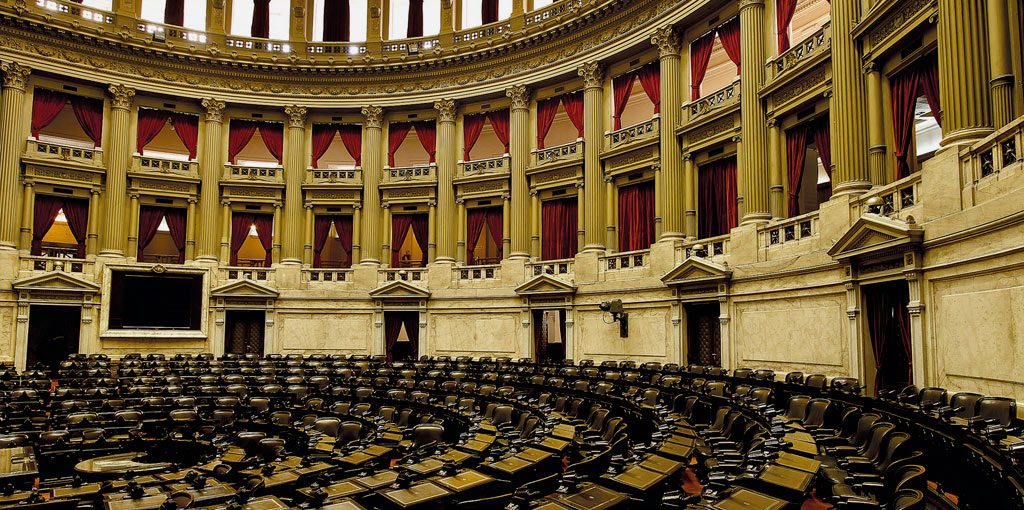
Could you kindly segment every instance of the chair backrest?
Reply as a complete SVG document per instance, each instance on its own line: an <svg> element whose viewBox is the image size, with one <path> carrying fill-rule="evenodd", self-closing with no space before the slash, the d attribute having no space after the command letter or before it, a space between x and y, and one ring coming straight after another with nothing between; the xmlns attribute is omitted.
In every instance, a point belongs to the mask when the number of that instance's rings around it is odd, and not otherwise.
<svg viewBox="0 0 1024 510"><path fill-rule="evenodd" d="M801 395L795 395L789 398L789 404L786 415L786 418L792 420L803 420L807 414L807 409L812 397Z"/></svg>
<svg viewBox="0 0 1024 510"><path fill-rule="evenodd" d="M881 419L880 415L875 413L862 413L857 420L855 431L848 439L852 445L859 446L865 444L874 425L877 422Z"/></svg>
<svg viewBox="0 0 1024 510"><path fill-rule="evenodd" d="M321 433L331 437L338 437L341 426L341 421L339 418L329 417L319 417L313 423L313 429Z"/></svg>
<svg viewBox="0 0 1024 510"><path fill-rule="evenodd" d="M361 438L362 426L362 422L352 421L346 421L341 424L340 431L337 437L337 443L344 445L352 442L357 441Z"/></svg>
<svg viewBox="0 0 1024 510"><path fill-rule="evenodd" d="M803 384L804 380L804 373L797 371L786 373L785 379L785 383L790 384L798 385Z"/></svg>
<svg viewBox="0 0 1024 510"><path fill-rule="evenodd" d="M1016 404L1014 399L1005 397L985 397L977 401L976 405L977 411L977 416L986 420L996 420L1001 425L1005 427L1010 425L1016 415Z"/></svg>
<svg viewBox="0 0 1024 510"><path fill-rule="evenodd" d="M803 421L804 427L819 427L824 424L826 413L831 403L830 400L822 398L815 398L809 402L807 414Z"/></svg>
<svg viewBox="0 0 1024 510"><path fill-rule="evenodd" d="M890 510L924 510L926 507L926 500L923 492L915 489L905 489L897 492L889 506Z"/></svg>
<svg viewBox="0 0 1024 510"><path fill-rule="evenodd" d="M882 447L888 436L895 428L893 424L886 422L876 423L872 428L869 439L864 452L862 456L870 461L874 462L878 461L882 453Z"/></svg>
<svg viewBox="0 0 1024 510"><path fill-rule="evenodd" d="M494 410L492 421L495 426L498 426L511 423L512 417L513 407L508 405L497 405Z"/></svg>
<svg viewBox="0 0 1024 510"><path fill-rule="evenodd" d="M736 368L733 372L733 377L739 379L747 379L751 377L754 371L750 368L742 367L740 368Z"/></svg>
<svg viewBox="0 0 1024 510"><path fill-rule="evenodd" d="M438 424L430 423L416 425L413 429L412 435L413 437L413 442L412 446L414 449L434 444L442 439L444 432L444 427Z"/></svg>
<svg viewBox="0 0 1024 510"><path fill-rule="evenodd" d="M977 415L977 404L984 396L976 393L966 392L960 392L953 395L950 400L950 406L955 409L962 408L954 412L954 416L964 419L968 419Z"/></svg>
<svg viewBox="0 0 1024 510"><path fill-rule="evenodd" d="M827 377L822 374L813 374L806 376L804 381L804 385L810 387L820 389L824 389L827 384Z"/></svg>
<svg viewBox="0 0 1024 510"><path fill-rule="evenodd" d="M918 404L923 408L927 408L933 406L942 406L946 404L947 396L947 392L944 388L934 387L925 387L920 390L918 397Z"/></svg>

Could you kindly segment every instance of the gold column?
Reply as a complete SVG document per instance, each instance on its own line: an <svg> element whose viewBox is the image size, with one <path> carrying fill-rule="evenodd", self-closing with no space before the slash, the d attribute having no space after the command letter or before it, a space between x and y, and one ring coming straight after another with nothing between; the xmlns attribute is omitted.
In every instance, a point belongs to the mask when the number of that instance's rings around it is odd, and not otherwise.
<svg viewBox="0 0 1024 510"><path fill-rule="evenodd" d="M506 258L511 249L511 193L502 193L503 204L503 227L501 244L502 248L502 259Z"/></svg>
<svg viewBox="0 0 1024 510"><path fill-rule="evenodd" d="M389 266L391 262L391 244L390 239L391 235L392 217L389 203L385 202L379 206L383 209L382 224L382 236L383 242L378 246L381 246L381 254L380 263L385 266Z"/></svg>
<svg viewBox="0 0 1024 510"><path fill-rule="evenodd" d="M24 99L30 68L14 62L5 62L0 65L3 75L2 93L0 91L0 248L16 248L19 228L18 221L21 191L19 187L21 150L25 142L23 126Z"/></svg>
<svg viewBox="0 0 1024 510"><path fill-rule="evenodd" d="M139 246L138 241L139 217L140 213L139 208L139 194L136 192L129 195L130 202L128 211L130 223L128 235L128 250L127 257L137 259Z"/></svg>
<svg viewBox="0 0 1024 510"><path fill-rule="evenodd" d="M617 197L615 193L615 186L613 180L610 176L604 176L605 188L605 202L604 206L605 210L606 239L605 241L608 252L614 252L618 250L617 241L617 224L616 217Z"/></svg>
<svg viewBox="0 0 1024 510"><path fill-rule="evenodd" d="M530 119L529 110L530 90L521 84L506 89L506 96L511 99L510 116L511 212L511 247L505 256L509 258L527 258L530 254L530 210L528 180L526 172L530 153Z"/></svg>
<svg viewBox="0 0 1024 510"><path fill-rule="evenodd" d="M107 158L106 186L104 216L104 227L101 233L101 255L121 256L125 254L126 231L125 217L126 201L127 173L132 153L130 145L130 110L135 92L132 88L113 83L108 89L111 95L111 115Z"/></svg>
<svg viewBox="0 0 1024 510"><path fill-rule="evenodd" d="M781 132L775 117L768 119L768 161L770 177L769 202L772 219L786 218L786 212L784 207L787 203L784 197L784 181L783 172L784 164L781 157L783 144Z"/></svg>
<svg viewBox="0 0 1024 510"><path fill-rule="evenodd" d="M224 264L230 264L230 249L229 238L231 230L231 218L232 214L229 201L224 200L220 202L221 204L220 257ZM216 221L215 216L213 221Z"/></svg>
<svg viewBox="0 0 1024 510"><path fill-rule="evenodd" d="M88 226L87 231L86 251L87 255L95 256L98 250L98 243L99 237L97 229L100 220L99 215L99 210L101 198L101 192L97 189L90 190L89 214L87 222Z"/></svg>
<svg viewBox="0 0 1024 510"><path fill-rule="evenodd" d="M446 226L454 224L456 211L453 181L456 170L458 156L457 156L455 120L456 114L456 103L450 99L435 100L434 107L438 111L437 132L437 152L436 156L437 170L437 202L436 209L437 221ZM450 228L441 228L436 230L436 261L450 263L455 262L456 237Z"/></svg>
<svg viewBox="0 0 1024 510"><path fill-rule="evenodd" d="M443 0L439 3L441 4L440 19L440 34L444 35L454 33L454 9L453 0Z"/></svg>
<svg viewBox="0 0 1024 510"><path fill-rule="evenodd" d="M201 182L199 200L199 212L196 221L198 231L196 260L216 261L218 257L218 239L228 235L229 229L218 233L218 219L220 200L219 182L225 161L223 153L223 123L222 114L226 105L223 101L207 98L200 103L206 110L204 118L204 131L203 150L199 157L200 161Z"/></svg>
<svg viewBox="0 0 1024 510"><path fill-rule="evenodd" d="M866 75L868 134L868 171L869 179L872 185L882 185L887 182L886 171L886 154L887 150L884 127L882 78L876 62L870 62L863 67Z"/></svg>
<svg viewBox="0 0 1024 510"><path fill-rule="evenodd" d="M189 198L187 202L186 233L185 260L188 261L194 260L195 256L195 249L196 243L195 239L196 219L196 204L198 200L194 198Z"/></svg>
<svg viewBox="0 0 1024 510"><path fill-rule="evenodd" d="M20 235L20 248L27 253L31 248L34 210L34 191L32 182L25 182L23 188L22 211Z"/></svg>
<svg viewBox="0 0 1024 510"><path fill-rule="evenodd" d="M838 35L832 38L832 94L830 100L829 120L831 137L830 141L833 165L832 176L833 194L861 193L871 187L868 165L865 157L867 153L867 135L864 121L865 111L865 88L862 76L862 62L857 41L849 36L859 19L861 2L855 1L831 3L831 15L832 33Z"/></svg>
<svg viewBox="0 0 1024 510"><path fill-rule="evenodd" d="M739 147L739 171L737 187L739 196L738 207L743 211L740 224L763 222L771 218L768 201L767 120L764 104L759 95L765 79L765 68L762 63L766 61L765 36L765 8L763 0L740 0L741 47L741 61L748 64L742 66L740 87L741 115L743 127L742 143Z"/></svg>
<svg viewBox="0 0 1024 510"><path fill-rule="evenodd" d="M312 245L314 222L313 207L309 204L304 204L305 214L304 213L303 236L302 261L304 266L308 267L312 265L312 260L313 256L312 249ZM355 222L352 226L355 227Z"/></svg>
<svg viewBox="0 0 1024 510"><path fill-rule="evenodd" d="M585 202L585 186L584 182L577 182L575 186L577 190L577 202L578 206L577 225L577 241L578 251L582 251L581 248L585 246L585 233L584 229L585 221L585 213L588 208Z"/></svg>
<svg viewBox="0 0 1024 510"><path fill-rule="evenodd" d="M938 23L940 96L942 100L942 118L943 146L972 143L988 135L992 130L989 83L989 54L985 31L986 27L985 2L977 1L965 2L961 0L939 0L939 19Z"/></svg>
<svg viewBox="0 0 1024 510"><path fill-rule="evenodd" d="M380 43L382 39L381 18L383 10L381 0L369 0L367 3L367 43L376 43ZM374 45L379 46L379 44Z"/></svg>
<svg viewBox="0 0 1024 510"><path fill-rule="evenodd" d="M382 220L381 219L379 186L382 170L382 127L383 109L378 106L365 106L361 111L365 118L363 126L363 141L361 158L362 162L363 191L362 196L363 206L367 211L362 218L362 235L360 244L363 249L363 256L359 263L376 264L384 262L375 255L380 253Z"/></svg>
<svg viewBox="0 0 1024 510"><path fill-rule="evenodd" d="M351 264L353 265L360 262L362 254L361 241L361 231L362 227L361 210L361 205L357 203L353 205L353 237L351 259Z"/></svg>
<svg viewBox="0 0 1024 510"><path fill-rule="evenodd" d="M532 221L530 248L530 255L533 260L538 260L541 255L540 245L541 225L541 203L538 192L534 189L529 192L531 201Z"/></svg>
<svg viewBox="0 0 1024 510"><path fill-rule="evenodd" d="M987 4L988 8L987 16L990 58L992 115L995 129L999 129L1015 119L1014 104L1014 76L1013 72L1010 30L1008 25L1009 19L1007 0L988 0Z"/></svg>
<svg viewBox="0 0 1024 510"><path fill-rule="evenodd" d="M281 215L282 204L276 202L274 205L272 228L272 263L279 263L281 259L281 243L282 245L281 233L282 229L280 224L281 222Z"/></svg>
<svg viewBox="0 0 1024 510"><path fill-rule="evenodd" d="M660 205L656 209L656 218L660 218L661 235L658 239L679 239L691 233L684 230L684 197L685 185L683 177L682 153L675 130L680 121L681 103L680 43L674 28L670 25L659 29L652 35L651 41L659 50L660 86L661 94L659 151L660 155L659 187L657 191Z"/></svg>
<svg viewBox="0 0 1024 510"><path fill-rule="evenodd" d="M598 62L586 62L577 71L584 81L584 187L581 193L580 209L582 218L583 240L580 251L605 251L604 238L601 233L603 220L600 212L604 203L603 171L600 154L603 143L603 92L604 70Z"/></svg>
<svg viewBox="0 0 1024 510"><path fill-rule="evenodd" d="M457 252L456 256L458 264L465 264L467 260L466 241L467 234L466 229L466 210L464 198L456 198L457 208L457 219L456 223L457 237Z"/></svg>
<svg viewBox="0 0 1024 510"><path fill-rule="evenodd" d="M302 264L303 256L303 196L302 185L304 180L306 151L305 146L305 123L307 108L292 104L284 109L288 117L287 136L285 141L284 176L285 183L284 226L277 231L282 233L282 264Z"/></svg>
<svg viewBox="0 0 1024 510"><path fill-rule="evenodd" d="M437 224L438 209L436 201L428 201L428 251L424 265L435 261L437 256L437 241L439 233L438 231ZM449 229L441 229L445 230Z"/></svg>
<svg viewBox="0 0 1024 510"><path fill-rule="evenodd" d="M684 167L682 183L683 193L682 192L684 213L684 228L685 236L691 238L696 238L698 233L697 229L696 206L696 171L691 152L687 152L682 153L681 157ZM677 189L680 185L674 184L672 185L666 185L666 188Z"/></svg>

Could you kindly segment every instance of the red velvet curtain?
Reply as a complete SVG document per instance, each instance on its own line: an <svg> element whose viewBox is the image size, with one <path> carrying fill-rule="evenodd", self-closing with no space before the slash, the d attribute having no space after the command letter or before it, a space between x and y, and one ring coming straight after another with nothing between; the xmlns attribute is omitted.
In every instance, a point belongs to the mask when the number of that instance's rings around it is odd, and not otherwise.
<svg viewBox="0 0 1024 510"><path fill-rule="evenodd" d="M487 24L497 22L499 15L498 13L499 9L499 0L482 0L482 5L481 16L482 24Z"/></svg>
<svg viewBox="0 0 1024 510"><path fill-rule="evenodd" d="M545 149L544 141L550 129L558 109L560 99L556 97L537 102L537 149Z"/></svg>
<svg viewBox="0 0 1024 510"><path fill-rule="evenodd" d="M273 233L273 216L264 214L256 214L254 217L254 223L256 227L258 237L262 246L265 251L265 258L264 267L272 267Z"/></svg>
<svg viewBox="0 0 1024 510"><path fill-rule="evenodd" d="M100 147L102 143L103 111L103 102L96 99L77 96L72 96L70 100L74 115L85 132L88 137L94 142L94 147Z"/></svg>
<svg viewBox="0 0 1024 510"><path fill-rule="evenodd" d="M253 0L254 4L251 26L251 37L258 38L268 38L269 34L270 0Z"/></svg>
<svg viewBox="0 0 1024 510"><path fill-rule="evenodd" d="M422 266L426 266L428 257L429 235L429 216L426 214L413 214L411 222L411 229L415 236L422 254Z"/></svg>
<svg viewBox="0 0 1024 510"><path fill-rule="evenodd" d="M939 86L938 64L936 56L932 55L924 58L916 65L917 71L920 77L920 86L935 120L941 129L942 121L942 117Z"/></svg>
<svg viewBox="0 0 1024 510"><path fill-rule="evenodd" d="M582 138L584 134L584 121L583 90L564 94L561 97L562 104L570 120L577 129L578 133L578 138Z"/></svg>
<svg viewBox="0 0 1024 510"><path fill-rule="evenodd" d="M321 254L325 246L333 220L332 216L315 215L314 220L313 249L314 254L313 267L318 269L322 264Z"/></svg>
<svg viewBox="0 0 1024 510"><path fill-rule="evenodd" d="M423 5L423 0L409 0L407 32L407 38L423 37L424 14Z"/></svg>
<svg viewBox="0 0 1024 510"><path fill-rule="evenodd" d="M395 153L402 144L412 127L412 123L390 123L388 127L388 166L395 167Z"/></svg>
<svg viewBox="0 0 1024 510"><path fill-rule="evenodd" d="M778 53L780 54L790 49L789 28L794 16L798 0L776 0L776 19L777 37Z"/></svg>
<svg viewBox="0 0 1024 510"><path fill-rule="evenodd" d="M137 245L138 247L136 260L141 262L145 261L145 248L152 242L165 215L165 209L160 207L141 206L139 213L139 227Z"/></svg>
<svg viewBox="0 0 1024 510"><path fill-rule="evenodd" d="M875 392L884 389L900 389L912 381L912 350L908 315L909 293L904 283L896 282L866 286L863 288L866 304L866 313L876 367L875 380Z"/></svg>
<svg viewBox="0 0 1024 510"><path fill-rule="evenodd" d="M267 149L276 159L278 164L281 165L283 161L283 124L265 122L259 124L258 128L262 139Z"/></svg>
<svg viewBox="0 0 1024 510"><path fill-rule="evenodd" d="M335 216L333 222L340 241L348 257L348 267L351 267L353 262L352 258L353 240L353 216Z"/></svg>
<svg viewBox="0 0 1024 510"><path fill-rule="evenodd" d="M31 254L37 256L42 254L42 239L51 228L56 218L64 203L64 198L48 195L37 194L35 197L33 219L33 236L31 250Z"/></svg>
<svg viewBox="0 0 1024 510"><path fill-rule="evenodd" d="M423 121L415 124L415 132L422 146L429 156L429 163L435 163L436 159L436 126L434 121Z"/></svg>
<svg viewBox="0 0 1024 510"><path fill-rule="evenodd" d="M250 229L255 220L255 215L249 213L231 212L231 219L230 256L230 265L237 266L238 262L238 252L241 247L249 236Z"/></svg>
<svg viewBox="0 0 1024 510"><path fill-rule="evenodd" d="M830 142L830 133L829 118L826 116L816 121L810 134L811 139L814 143L827 175L831 178L832 172L831 147Z"/></svg>
<svg viewBox="0 0 1024 510"><path fill-rule="evenodd" d="M477 142L487 118L487 114L478 114L476 115L469 115L464 117L464 136L463 161L471 161L471 151Z"/></svg>
<svg viewBox="0 0 1024 510"><path fill-rule="evenodd" d="M910 174L910 167L907 160L915 132L914 114L921 76L912 68L893 76L890 80L892 101L893 128L894 138L894 152L897 162L897 179L905 177Z"/></svg>
<svg viewBox="0 0 1024 510"><path fill-rule="evenodd" d="M711 163L700 168L698 179L698 201L700 209L698 229L700 238L712 237L725 234L737 225L737 197L736 178L737 164L735 156Z"/></svg>
<svg viewBox="0 0 1024 510"><path fill-rule="evenodd" d="M85 254L87 236L89 200L75 199L70 198L63 201L63 210L70 230L77 243L76 258L85 258Z"/></svg>
<svg viewBox="0 0 1024 510"><path fill-rule="evenodd" d="M488 114L488 118L494 130L496 136L503 145L504 150L504 154L508 154L510 149L510 113L508 109L494 110Z"/></svg>
<svg viewBox="0 0 1024 510"><path fill-rule="evenodd" d="M730 59L737 67L737 75L740 75L741 65L741 37L739 17L734 17L718 27L717 32L724 49Z"/></svg>
<svg viewBox="0 0 1024 510"><path fill-rule="evenodd" d="M328 150L334 138L335 134L338 130L338 126L331 124L314 124L312 129L311 140L311 166L318 169L318 161Z"/></svg>
<svg viewBox="0 0 1024 510"><path fill-rule="evenodd" d="M648 97L654 105L654 114L660 113L660 63L656 61L643 66L638 73L638 78L641 85Z"/></svg>
<svg viewBox="0 0 1024 510"><path fill-rule="evenodd" d="M356 166L361 166L361 144L362 126L357 124L344 124L339 127L337 131L341 134L341 139L348 153L355 161Z"/></svg>
<svg viewBox="0 0 1024 510"><path fill-rule="evenodd" d="M486 222L488 230L497 247L497 257L499 260L503 258L503 246L504 240L503 223L503 208L499 207L487 209Z"/></svg>
<svg viewBox="0 0 1024 510"><path fill-rule="evenodd" d="M40 88L35 88L33 96L33 106L31 124L31 133L34 138L38 138L41 130L53 122L63 109L67 103L69 99L67 95L63 93Z"/></svg>
<svg viewBox="0 0 1024 510"><path fill-rule="evenodd" d="M630 251L647 249L655 242L654 229L655 213L654 209L655 191L653 181L619 188L618 207L618 235L620 251Z"/></svg>
<svg viewBox="0 0 1024 510"><path fill-rule="evenodd" d="M178 251L178 263L181 264L185 262L186 232L187 210L182 208L169 208L165 210L165 217L169 230L170 236Z"/></svg>
<svg viewBox="0 0 1024 510"><path fill-rule="evenodd" d="M386 359L388 363L394 361L394 349L403 324L403 318L400 314L394 313L385 313L385 318L384 322L385 329L386 351Z"/></svg>
<svg viewBox="0 0 1024 510"><path fill-rule="evenodd" d="M625 108L628 103L628 99L632 91L632 88L636 78L636 73L631 72L618 76L613 79L613 129L617 130L621 128L621 116Z"/></svg>
<svg viewBox="0 0 1024 510"><path fill-rule="evenodd" d="M349 41L350 20L350 11L349 0L325 0L324 5L324 12L323 41L328 42L345 42Z"/></svg>
<svg viewBox="0 0 1024 510"><path fill-rule="evenodd" d="M237 155L242 151L252 138L258 128L258 123L252 121L235 119L230 122L229 131L229 138L228 159L231 164L235 164Z"/></svg>
<svg viewBox="0 0 1024 510"><path fill-rule="evenodd" d="M788 205L789 216L795 216L799 214L799 207L798 196L800 191L805 161L808 136L808 129L804 126L799 126L786 132L787 170L789 200Z"/></svg>
<svg viewBox="0 0 1024 510"><path fill-rule="evenodd" d="M542 260L549 260L562 259L574 257L577 251L578 245L577 228L578 220L577 197L563 199L543 201L542 206Z"/></svg>
<svg viewBox="0 0 1024 510"><path fill-rule="evenodd" d="M163 23L168 25L183 26L184 22L184 0L166 0L165 5Z"/></svg>
<svg viewBox="0 0 1024 510"><path fill-rule="evenodd" d="M170 113L170 119L171 123L177 135L189 152L189 160L195 160L197 153L198 129L198 116L180 113Z"/></svg>
<svg viewBox="0 0 1024 510"><path fill-rule="evenodd" d="M690 57L691 71L690 75L691 95L691 100L698 100L701 96L700 88L707 71L714 43L715 33L716 32L712 31L698 38L692 42L690 50Z"/></svg>
<svg viewBox="0 0 1024 510"><path fill-rule="evenodd" d="M391 247L392 254L391 267L399 267L400 263L400 249L412 224L413 215L400 214L392 215L392 224Z"/></svg>
<svg viewBox="0 0 1024 510"><path fill-rule="evenodd" d="M471 208L466 211L467 217L467 242L466 246L467 256L467 265L474 265L476 264L474 253L477 246L478 239L486 222L487 213L488 209L484 208Z"/></svg>
<svg viewBox="0 0 1024 510"><path fill-rule="evenodd" d="M167 123L169 117L168 112L159 110L139 108L138 118L137 151L140 155L144 155L144 149L160 132Z"/></svg>

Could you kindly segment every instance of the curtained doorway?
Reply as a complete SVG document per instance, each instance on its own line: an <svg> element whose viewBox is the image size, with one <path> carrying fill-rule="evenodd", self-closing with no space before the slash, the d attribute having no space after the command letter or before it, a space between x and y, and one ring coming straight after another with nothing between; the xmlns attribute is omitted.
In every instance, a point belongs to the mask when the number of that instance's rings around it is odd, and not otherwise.
<svg viewBox="0 0 1024 510"><path fill-rule="evenodd" d="M385 331L385 352L387 361L414 361L418 358L419 328L419 312L413 311L385 311L384 315Z"/></svg>
<svg viewBox="0 0 1024 510"><path fill-rule="evenodd" d="M225 353L239 355L254 354L261 357L264 355L265 316L265 310L227 310L225 324Z"/></svg>
<svg viewBox="0 0 1024 510"><path fill-rule="evenodd" d="M565 321L567 312L563 309L554 309L550 310L532 310L534 330L534 362L541 363L561 364L566 358L566 326Z"/></svg>
<svg viewBox="0 0 1024 510"><path fill-rule="evenodd" d="M721 367L721 331L719 318L720 312L720 304L715 302L695 303L686 305L688 347L687 352L687 363L693 365Z"/></svg>
<svg viewBox="0 0 1024 510"><path fill-rule="evenodd" d="M873 390L876 397L880 391L900 391L913 382L910 326L908 281L902 280L862 286L867 334L867 341L865 347L866 372L865 385Z"/></svg>
<svg viewBox="0 0 1024 510"><path fill-rule="evenodd" d="M32 369L41 364L51 375L56 374L59 364L71 355L78 352L81 317L81 307L73 306L31 305L29 326L26 368Z"/></svg>

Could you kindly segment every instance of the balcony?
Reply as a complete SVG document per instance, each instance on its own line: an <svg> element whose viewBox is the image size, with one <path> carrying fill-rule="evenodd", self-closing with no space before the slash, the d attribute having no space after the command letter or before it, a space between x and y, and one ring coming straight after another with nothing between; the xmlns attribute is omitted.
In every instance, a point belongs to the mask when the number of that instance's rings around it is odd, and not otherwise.
<svg viewBox="0 0 1024 510"><path fill-rule="evenodd" d="M544 23L550 20L554 20L566 14L573 16L577 15L579 11L583 6L583 0L569 0L561 2L557 2L543 8L526 13L524 21L525 26L530 27Z"/></svg>
<svg viewBox="0 0 1024 510"><path fill-rule="evenodd" d="M428 271L424 268L387 268L378 270L378 283L384 284L396 281L415 282L424 282Z"/></svg>
<svg viewBox="0 0 1024 510"><path fill-rule="evenodd" d="M137 155L133 155L132 171L138 173L170 175L180 177L194 178L199 179L199 171L198 162L194 161L180 160Z"/></svg>
<svg viewBox="0 0 1024 510"><path fill-rule="evenodd" d="M728 252L728 245L730 238L729 234L721 235L697 240L684 248L686 258L695 257L700 257L711 258L725 256Z"/></svg>
<svg viewBox="0 0 1024 510"><path fill-rule="evenodd" d="M164 24L145 20L139 20L136 27L139 32L153 38L152 40L166 42L172 45L177 44L181 44L192 49L205 48L208 41L207 33L177 26Z"/></svg>
<svg viewBox="0 0 1024 510"><path fill-rule="evenodd" d="M226 37L225 44L230 54L241 55L250 51L253 55L265 54L278 55L284 58L291 53L292 49L289 41L284 41L230 35Z"/></svg>
<svg viewBox="0 0 1024 510"><path fill-rule="evenodd" d="M500 274L500 265L475 265L473 266L467 266L453 269L456 279L461 280L494 280L499 278Z"/></svg>
<svg viewBox="0 0 1024 510"><path fill-rule="evenodd" d="M320 169L309 167L306 169L307 175L306 182L310 184L361 184L362 168L357 166L352 168Z"/></svg>
<svg viewBox="0 0 1024 510"><path fill-rule="evenodd" d="M536 167L560 161L577 160L582 160L583 156L583 139L579 139L568 143L546 148L531 151L531 166Z"/></svg>
<svg viewBox="0 0 1024 510"><path fill-rule="evenodd" d="M365 55L367 51L367 46L363 43L318 42L312 42L307 45L307 53L312 56L320 57L321 55L330 60L335 56L342 58L352 58Z"/></svg>
<svg viewBox="0 0 1024 510"><path fill-rule="evenodd" d="M405 182L428 182L436 180L436 164L432 163L428 165L420 165L400 167L384 167L384 173L386 177L386 182L396 183Z"/></svg>
<svg viewBox="0 0 1024 510"><path fill-rule="evenodd" d="M573 271L573 267L574 259L561 259L545 261L541 261L527 264L527 278L543 275L571 275Z"/></svg>
<svg viewBox="0 0 1024 510"><path fill-rule="evenodd" d="M829 54L831 43L831 25L828 21L816 32L802 41L794 45L790 49L766 63L767 77L767 82L771 83L783 76L789 74L791 70L805 66L808 62L820 60Z"/></svg>
<svg viewBox="0 0 1024 510"><path fill-rule="evenodd" d="M101 149L74 145L67 143L44 141L31 138L27 140L24 156L27 159L45 160L62 163L77 163L82 165L100 168L104 167Z"/></svg>
<svg viewBox="0 0 1024 510"><path fill-rule="evenodd" d="M919 189L921 181L921 171L882 187L875 188L860 196L854 204L856 208L855 213L859 215L868 212L888 217L902 220L914 212L919 204Z"/></svg>
<svg viewBox="0 0 1024 510"><path fill-rule="evenodd" d="M353 270L348 268L309 268L302 270L302 281L309 283L312 282L351 282Z"/></svg>
<svg viewBox="0 0 1024 510"><path fill-rule="evenodd" d="M441 52L441 41L437 35L418 38L405 39L390 41L385 41L382 45L382 53L387 54L414 55L430 52Z"/></svg>
<svg viewBox="0 0 1024 510"><path fill-rule="evenodd" d="M490 158L458 162L460 175L468 176L490 174L508 173L510 170L510 156L506 154L504 155Z"/></svg>
<svg viewBox="0 0 1024 510"><path fill-rule="evenodd" d="M83 259L73 258L74 250L63 252L53 252L47 253L44 249L44 256L21 256L20 271L28 271L51 272L56 271L89 275L93 273L93 262Z"/></svg>
<svg viewBox="0 0 1024 510"><path fill-rule="evenodd" d="M600 257L600 267L602 271L610 272L611 271L618 271L645 267L649 264L650 250L634 250L636 251L622 252Z"/></svg>
<svg viewBox="0 0 1024 510"><path fill-rule="evenodd" d="M976 186L983 185L1008 177L1011 171L1017 172L1021 167L1021 159L1016 155L1024 140L1024 115L966 149L960 151L960 165L965 179Z"/></svg>
<svg viewBox="0 0 1024 510"><path fill-rule="evenodd" d="M739 105L740 87L740 81L737 77L733 82L720 89L688 103L684 103L682 107L686 124L690 123L705 116L733 105Z"/></svg>
<svg viewBox="0 0 1024 510"><path fill-rule="evenodd" d="M463 44L485 43L497 39L504 39L508 36L512 36L512 26L510 20L506 19L498 22L461 31L453 34L453 42L456 44L465 43Z"/></svg>
<svg viewBox="0 0 1024 510"><path fill-rule="evenodd" d="M656 115L652 118L643 122L604 134L604 149L609 150L631 144L634 142L642 140L658 139L660 130L660 117Z"/></svg>
<svg viewBox="0 0 1024 510"><path fill-rule="evenodd" d="M279 165L273 166L259 166L232 164L224 164L224 179L228 181L248 181L279 184L283 183L283 167Z"/></svg>
<svg viewBox="0 0 1024 510"><path fill-rule="evenodd" d="M274 269L259 267L228 266L220 268L220 279L232 281L235 280L243 280L272 283L274 275Z"/></svg>
<svg viewBox="0 0 1024 510"><path fill-rule="evenodd" d="M759 245L769 248L812 238L816 236L818 232L819 213L816 211L815 211L764 226L758 228Z"/></svg>
<svg viewBox="0 0 1024 510"><path fill-rule="evenodd" d="M114 14L111 12L93 8L85 7L78 3L58 0L36 0L35 4L37 8L54 17L65 21L70 25L76 27L81 26L83 19L87 24L94 24L100 26L114 24Z"/></svg>

